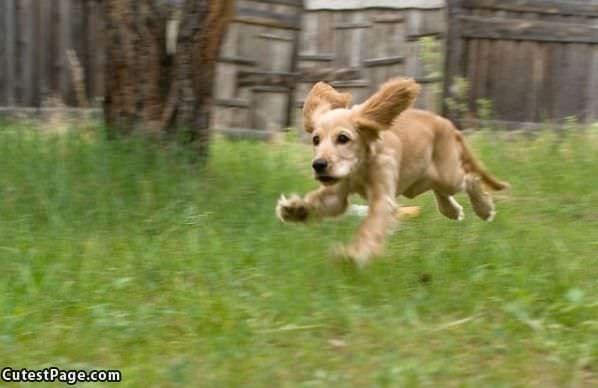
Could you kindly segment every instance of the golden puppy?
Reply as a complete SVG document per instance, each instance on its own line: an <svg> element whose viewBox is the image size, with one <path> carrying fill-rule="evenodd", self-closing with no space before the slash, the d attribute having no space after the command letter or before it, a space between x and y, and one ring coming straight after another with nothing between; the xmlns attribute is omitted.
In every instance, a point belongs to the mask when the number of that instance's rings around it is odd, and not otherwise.
<svg viewBox="0 0 598 388"><path fill-rule="evenodd" d="M337 216L345 212L348 206L348 195L355 193L367 199L369 207L367 215L360 226L352 243L339 252L361 266L372 257L381 254L385 236L392 228L398 206L395 198L401 195L411 198L431 189L434 193L440 213L451 219L463 220L463 209L452 196L459 192L466 191L476 214L484 220L491 221L495 214L492 198L483 188L482 183L494 190L504 189L508 184L496 180L483 169L468 149L460 132L446 119L427 111L410 109L420 89L416 82L410 79L396 78L384 83L379 91L362 104L351 107L351 94L338 92L328 84L320 82L313 87L306 100L303 109L305 130L311 134L315 153L312 165L315 177L321 184L320 188L303 196L281 197L276 208L276 215L283 221L299 222Z"/></svg>

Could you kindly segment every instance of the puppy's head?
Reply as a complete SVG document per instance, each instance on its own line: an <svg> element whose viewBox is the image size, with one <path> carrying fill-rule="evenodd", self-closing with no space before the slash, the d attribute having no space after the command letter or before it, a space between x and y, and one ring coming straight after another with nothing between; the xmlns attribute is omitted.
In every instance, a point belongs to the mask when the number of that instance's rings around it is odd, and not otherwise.
<svg viewBox="0 0 598 388"><path fill-rule="evenodd" d="M347 93L340 93L324 82L319 82L313 87L305 101L303 112L305 130L311 134L315 154L312 165L316 179L326 185L332 185L350 177L361 165L367 158L370 143L378 139L380 132L389 128L396 117L413 103L419 91L419 87L413 80L398 78L385 82L378 91L365 102L350 109L351 95Z"/></svg>

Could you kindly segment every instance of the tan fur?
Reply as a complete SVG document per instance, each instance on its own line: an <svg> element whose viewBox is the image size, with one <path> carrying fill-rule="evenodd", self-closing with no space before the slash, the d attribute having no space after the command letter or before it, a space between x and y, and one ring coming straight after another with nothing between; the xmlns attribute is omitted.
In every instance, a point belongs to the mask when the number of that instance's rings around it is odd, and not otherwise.
<svg viewBox="0 0 598 388"><path fill-rule="evenodd" d="M358 119L363 122L374 123L382 127L382 129L391 125L393 120L403 111L413 104L420 90L420 88L418 84L409 79L396 78L388 81L382 85L379 91L368 99L360 108Z"/></svg>
<svg viewBox="0 0 598 388"><path fill-rule="evenodd" d="M348 93L339 93L332 87L324 82L318 82L311 90L305 101L303 110L304 122L304 128L309 133L313 131L313 121L320 115L333 109L342 108L347 108L351 104L352 96Z"/></svg>
<svg viewBox="0 0 598 388"><path fill-rule="evenodd" d="M469 172L477 173L488 186L492 189L498 191L502 190L510 186L505 182L501 182L497 180L492 176L486 172L486 171L472 154L464 141L463 137L461 133L457 133L457 140L460 146L461 146L463 166L466 172L471 173Z"/></svg>
<svg viewBox="0 0 598 388"><path fill-rule="evenodd" d="M409 108L419 92L419 87L413 80L398 78L389 81L364 103L348 109L350 96L337 92L329 85L322 83L315 84L304 105L305 129L314 137L315 160L326 160L326 170L315 174L322 186L304 197L294 196L288 199L282 196L276 207L276 214L282 221L301 222L340 215L348 208L348 195L356 193L368 200L369 209L351 244L338 250L339 254L352 260L359 265L365 265L371 257L382 254L385 236L394 228L398 206L395 199L401 195L411 198L430 190L434 192L440 213L451 219L463 220L463 209L452 196L465 190L476 214L489 222L495 214L492 198L482 187L482 183L495 190L503 189L508 185L497 180L486 171L468 149L460 132L447 120L430 112Z"/></svg>

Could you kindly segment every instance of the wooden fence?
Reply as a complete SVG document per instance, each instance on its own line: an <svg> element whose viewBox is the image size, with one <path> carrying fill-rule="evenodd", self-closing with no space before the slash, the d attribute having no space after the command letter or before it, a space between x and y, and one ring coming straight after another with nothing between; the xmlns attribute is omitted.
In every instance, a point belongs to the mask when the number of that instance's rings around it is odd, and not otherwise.
<svg viewBox="0 0 598 388"><path fill-rule="evenodd" d="M494 117L500 120L515 122L533 122L556 121L568 116L575 116L584 121L598 120L598 1L542 0L457 0L448 2L450 21L447 46L445 94L459 99L451 85L456 76L466 77L471 87L467 102L472 113L476 111L476 100L485 99L492 101Z"/></svg>
<svg viewBox="0 0 598 388"><path fill-rule="evenodd" d="M301 26L302 0L238 0L235 19L229 27L221 51L217 72L215 95L215 105L212 117L212 126L221 129L225 128L254 129L273 131L291 125L290 113L293 105L292 97L295 81L296 54Z"/></svg>
<svg viewBox="0 0 598 388"><path fill-rule="evenodd" d="M493 118L516 122L555 120L574 115L584 120L598 120L598 0L275 0L238 0L236 17L227 34L218 65L213 120L214 127L276 130L300 123L299 109L311 85L318 80L328 80L339 89L353 92L355 102L360 102L389 77L399 75L415 77L425 87L417 105L438 111L443 100L441 92L442 72L440 48L447 37L444 91L446 97L456 97L451 84L457 75L466 78L472 87L466 102L470 112L476 113L476 100L485 99L493 101ZM40 107L49 96L70 106L78 105L66 52L73 49L83 68L86 90L91 102L104 96L104 0L0 0L0 107ZM447 25L446 4L450 15Z"/></svg>
<svg viewBox="0 0 598 388"><path fill-rule="evenodd" d="M436 110L440 107L440 57L440 45L430 46L428 51L438 50L437 55L428 55L431 59L424 63L424 51L420 39L424 37L442 38L446 23L443 2L436 0L412 0L408 2L385 1L337 2L278 0L242 0L238 2L237 16L227 35L218 69L215 112L213 126L220 128L245 128L275 130L291 125L300 126L300 108L312 84L320 80L329 81L340 90L353 92L355 102L362 101L390 76L406 75L414 77L424 85L424 92L418 102L420 106ZM437 68L436 75L424 69Z"/></svg>
<svg viewBox="0 0 598 388"><path fill-rule="evenodd" d="M353 91L355 102L361 101L389 76L406 75L415 77L424 84L424 93L419 101L420 106L437 110L440 102L440 73L425 72L424 55L420 38L428 36L442 39L445 24L443 0L376 0L356 1L280 0L238 0L236 16L226 36L217 69L213 123L214 127L276 130L293 125L300 125L297 113L310 86L318 80L329 80L339 89ZM78 105L67 53L73 49L83 69L86 91L91 101L99 99L104 95L104 0L0 0L0 107L40 107L51 97L69 106ZM439 61L440 52L436 53L429 62Z"/></svg>
<svg viewBox="0 0 598 388"><path fill-rule="evenodd" d="M423 91L417 102L417 106L438 111L441 101L441 44L435 44L443 39L446 28L444 3L440 1L369 1L351 2L311 1L303 16L303 24L298 62L298 69L303 76L299 79L295 97L299 109L313 82L324 79L340 90L352 92L354 103L361 102L376 90L381 83L393 76L411 76L423 85ZM433 38L432 44L424 45L424 37Z"/></svg>
<svg viewBox="0 0 598 388"><path fill-rule="evenodd" d="M87 93L92 98L104 96L104 31L103 2L96 0L0 0L0 106L39 107L45 98L53 97L69 105L77 105L67 54L69 49L74 50L83 70Z"/></svg>

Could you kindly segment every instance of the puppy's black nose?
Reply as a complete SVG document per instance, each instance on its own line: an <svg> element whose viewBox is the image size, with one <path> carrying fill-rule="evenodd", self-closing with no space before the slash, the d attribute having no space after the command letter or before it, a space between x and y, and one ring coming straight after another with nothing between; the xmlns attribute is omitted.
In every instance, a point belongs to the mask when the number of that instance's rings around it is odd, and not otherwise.
<svg viewBox="0 0 598 388"><path fill-rule="evenodd" d="M326 170L327 166L328 165L326 160L322 159L315 159L317 160L313 161L312 166L315 171L315 172L320 173L324 172Z"/></svg>

